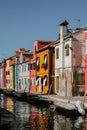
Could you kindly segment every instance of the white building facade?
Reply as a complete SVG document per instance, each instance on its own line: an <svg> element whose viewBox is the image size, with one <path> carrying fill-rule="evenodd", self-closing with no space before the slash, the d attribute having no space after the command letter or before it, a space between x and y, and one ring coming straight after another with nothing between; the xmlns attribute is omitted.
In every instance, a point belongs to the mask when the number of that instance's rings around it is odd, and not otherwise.
<svg viewBox="0 0 87 130"><path fill-rule="evenodd" d="M69 22L65 21L64 22L60 24L60 38L55 43L55 90L56 88L55 92L59 95L62 96L69 97L76 94L84 91L84 60L84 38L83 33L84 35L84 29L80 29L75 31L76 32L69 32L68 34L68 29L67 27L68 23Z"/></svg>

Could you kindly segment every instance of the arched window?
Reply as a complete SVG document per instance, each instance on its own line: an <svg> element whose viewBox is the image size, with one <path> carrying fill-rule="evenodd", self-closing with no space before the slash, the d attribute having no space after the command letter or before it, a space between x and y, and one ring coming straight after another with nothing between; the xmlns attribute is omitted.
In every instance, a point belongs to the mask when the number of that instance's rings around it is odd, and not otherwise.
<svg viewBox="0 0 87 130"><path fill-rule="evenodd" d="M36 86L39 86L39 76L37 76L36 81Z"/></svg>
<svg viewBox="0 0 87 130"><path fill-rule="evenodd" d="M43 86L47 86L47 76L45 75L43 79Z"/></svg>
<svg viewBox="0 0 87 130"><path fill-rule="evenodd" d="M39 71L40 67L40 59L41 58L37 57L36 62L36 70Z"/></svg>

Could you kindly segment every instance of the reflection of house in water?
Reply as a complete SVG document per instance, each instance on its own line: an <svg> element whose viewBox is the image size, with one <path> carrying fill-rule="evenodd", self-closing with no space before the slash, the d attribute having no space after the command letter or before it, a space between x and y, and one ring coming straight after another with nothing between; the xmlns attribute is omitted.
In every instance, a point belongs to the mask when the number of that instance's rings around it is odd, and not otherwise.
<svg viewBox="0 0 87 130"><path fill-rule="evenodd" d="M30 117L29 119L31 124L31 128L33 128L33 130L36 130L38 128L38 130L45 130L48 129L48 127L53 126L53 119L50 125L49 125L50 122L50 112L49 109L46 110L46 109L43 108L41 109L39 108L40 110L38 110L38 108L35 108L35 107L31 106L31 108L30 108ZM52 128L52 127L51 128ZM51 129L50 129L51 130ZM53 129L52 130L53 130Z"/></svg>
<svg viewBox="0 0 87 130"><path fill-rule="evenodd" d="M0 108L4 108L5 103L4 102L4 95L2 94L0 94Z"/></svg>
<svg viewBox="0 0 87 130"><path fill-rule="evenodd" d="M5 103L5 108L11 112L14 112L14 103L13 99L9 98L6 98Z"/></svg>
<svg viewBox="0 0 87 130"><path fill-rule="evenodd" d="M80 117L76 117L78 118L76 119L73 127L77 129L80 129L82 124L84 123L84 117L82 116L78 116ZM85 130L85 129L84 128L84 130Z"/></svg>
<svg viewBox="0 0 87 130"><path fill-rule="evenodd" d="M26 120L26 122L29 118L30 109L29 105L25 102L16 101L15 106L14 107L16 116L16 120L20 120L18 119L22 120Z"/></svg>
<svg viewBox="0 0 87 130"><path fill-rule="evenodd" d="M62 129L67 130L72 130L72 122L69 118L62 115L55 115L55 116L54 120L55 118L54 123L54 129L57 130L64 130Z"/></svg>
<svg viewBox="0 0 87 130"><path fill-rule="evenodd" d="M33 130L36 130L37 126L37 121L38 123L37 118L38 112L36 108L33 106L31 106L30 109L30 115L29 120L31 124L31 128L33 128Z"/></svg>
<svg viewBox="0 0 87 130"><path fill-rule="evenodd" d="M49 110L44 110L44 109L40 111L37 117L38 124L39 126L39 130L49 129L50 125L53 125L53 121L52 124L49 125L50 121L49 122L50 118L49 113L50 115Z"/></svg>

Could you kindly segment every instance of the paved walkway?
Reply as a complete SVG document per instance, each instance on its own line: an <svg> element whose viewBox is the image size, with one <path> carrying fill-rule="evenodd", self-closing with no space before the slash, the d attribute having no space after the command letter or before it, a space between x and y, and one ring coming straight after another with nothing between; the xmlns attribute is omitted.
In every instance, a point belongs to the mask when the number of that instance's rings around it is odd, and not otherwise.
<svg viewBox="0 0 87 130"><path fill-rule="evenodd" d="M74 104L75 106L76 102L77 101L83 101L83 96L77 96L71 97L70 101L68 98L69 97L63 97L56 95L42 95L40 96L48 98L54 102L58 102L61 103L59 102L63 103L67 103ZM84 106L87 110L87 96L86 99L84 103Z"/></svg>

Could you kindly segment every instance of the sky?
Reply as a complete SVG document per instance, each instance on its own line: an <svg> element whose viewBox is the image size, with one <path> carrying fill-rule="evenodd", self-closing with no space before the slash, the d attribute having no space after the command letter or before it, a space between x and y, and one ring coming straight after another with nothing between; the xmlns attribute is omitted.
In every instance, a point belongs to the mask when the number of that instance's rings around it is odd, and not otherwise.
<svg viewBox="0 0 87 130"><path fill-rule="evenodd" d="M58 38L59 30L59 24L65 20L67 20L69 24L70 25L68 25L70 29L74 29L78 27L87 27L87 0L0 0L0 63L3 59L8 58L14 55L16 50L17 50L20 48L26 48L24 49L33 51L33 46L34 40L55 40Z"/></svg>

